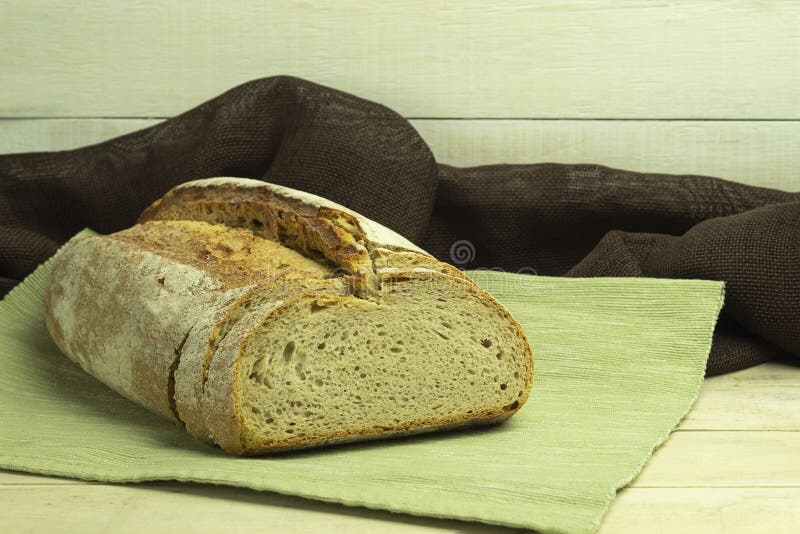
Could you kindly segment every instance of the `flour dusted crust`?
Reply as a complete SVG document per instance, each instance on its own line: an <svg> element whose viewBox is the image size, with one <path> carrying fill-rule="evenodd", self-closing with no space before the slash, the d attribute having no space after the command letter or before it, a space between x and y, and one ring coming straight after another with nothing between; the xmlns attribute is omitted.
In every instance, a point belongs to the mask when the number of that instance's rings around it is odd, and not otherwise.
<svg viewBox="0 0 800 534"><path fill-rule="evenodd" d="M326 199L265 182L238 178L213 178L179 185L149 207L134 227L111 235L76 239L67 244L53 265L46 296L46 322L58 347L79 366L123 395L184 426L194 437L237 454L254 454L502 421L518 410L527 399L532 381L533 357L521 328L502 306L457 269L439 261L390 230ZM328 384L334 359L331 345L347 328L373 342L374 358L399 358L395 372L406 372L424 381L433 372L437 388L458 370L465 377L456 381L457 398L439 404L427 389L420 394L419 418L408 398L395 419L391 402L369 389L368 378L360 382L355 371L340 372L341 391L353 397L353 388L385 406L372 423L356 422L330 427L334 406L318 407L339 393ZM402 324L387 325L394 343L412 342L428 325L417 321L417 311L441 322L417 348L402 347L403 352L379 338L387 320L417 324L406 336ZM283 331L300 337L285 343L284 358L265 366L255 345L283 347ZM305 406L307 419L277 429L296 404ZM363 344L357 357L340 348L341 360L372 365ZM392 376L378 383L408 397L406 385ZM429 365L424 350L442 361L431 371L415 367ZM319 330L318 354L307 349L309 338ZM330 417L326 423L311 422L312 412ZM276 431L265 427L262 419L275 422ZM493 379L503 391L486 389ZM358 324L373 325L360 333Z"/></svg>
<svg viewBox="0 0 800 534"><path fill-rule="evenodd" d="M88 372L120 393L165 417L177 421L169 396L170 367L184 335L198 319L199 315L211 310L222 285L220 281L189 265L166 262L160 256L113 239L91 237L73 240L66 245L52 269L45 302L47 327L62 352ZM194 316L184 314L186 309L193 310Z"/></svg>

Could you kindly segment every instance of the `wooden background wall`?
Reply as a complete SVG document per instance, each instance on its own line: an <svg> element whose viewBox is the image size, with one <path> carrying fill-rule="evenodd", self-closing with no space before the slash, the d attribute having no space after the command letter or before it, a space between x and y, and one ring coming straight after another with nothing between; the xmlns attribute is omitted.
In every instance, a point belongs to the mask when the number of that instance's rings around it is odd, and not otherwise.
<svg viewBox="0 0 800 534"><path fill-rule="evenodd" d="M612 0L515 2L501 1L370 3L354 0L325 3L313 1L267 2L252 0L176 2L149 0L112 1L0 0L0 153L71 148L103 140L174 115L248 79L278 74L294 74L386 104L411 119L441 162L460 165L508 162L593 162L632 170L708 174L754 184L800 191L800 3L765 1L682 1L660 2Z"/></svg>

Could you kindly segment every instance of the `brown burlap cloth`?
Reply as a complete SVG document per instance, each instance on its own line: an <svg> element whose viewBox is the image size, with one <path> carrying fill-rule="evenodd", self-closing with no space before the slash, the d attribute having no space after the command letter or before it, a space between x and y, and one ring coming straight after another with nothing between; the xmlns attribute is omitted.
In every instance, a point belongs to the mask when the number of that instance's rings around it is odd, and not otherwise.
<svg viewBox="0 0 800 534"><path fill-rule="evenodd" d="M108 233L132 225L142 209L177 183L215 175L259 178L328 197L397 230L439 258L465 268L496 268L549 275L583 276L638 276L721 280L727 282L726 301L709 362L708 373L732 371L778 356L800 356L800 194L743 185L709 177L634 173L593 165L539 164L460 168L437 164L429 148L405 119L384 106L292 77L275 77L248 82L179 116L149 128L96 145L69 151L0 156L0 288L5 293L84 226Z"/></svg>

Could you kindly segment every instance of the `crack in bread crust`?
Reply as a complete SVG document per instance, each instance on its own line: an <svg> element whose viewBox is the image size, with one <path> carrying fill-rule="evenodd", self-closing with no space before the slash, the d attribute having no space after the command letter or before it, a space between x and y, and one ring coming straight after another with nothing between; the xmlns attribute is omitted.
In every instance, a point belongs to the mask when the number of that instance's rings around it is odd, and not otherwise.
<svg viewBox="0 0 800 534"><path fill-rule="evenodd" d="M278 194L265 187L244 189L232 184L224 184L217 186L176 188L147 209L139 219L139 223L157 220L199 220L223 225L233 228L244 228L256 235L278 243L318 262L326 260L335 268L350 276L354 295L360 298L373 298L377 293L377 280L369 251L370 245L358 220L350 214L324 207L314 207L301 201Z"/></svg>
<svg viewBox="0 0 800 534"><path fill-rule="evenodd" d="M184 346L194 326L192 326L186 333L178 346L174 349L175 357L169 367L168 373L168 388L167 390L170 410L177 421L181 426L185 426L183 421L176 406L175 393L175 373L180 363L181 358Z"/></svg>
<svg viewBox="0 0 800 534"><path fill-rule="evenodd" d="M461 274L459 270L435 259L411 243L381 226L325 199L297 191L254 180L230 178L216 178L184 184L175 188L145 210L139 219L139 223L156 220L197 220L250 230L253 234L281 244L321 263L327 262L337 274L349 276L353 294L358 298L374 300L380 297L378 270L388 256L393 256L400 267L415 266L428 268L453 275Z"/></svg>

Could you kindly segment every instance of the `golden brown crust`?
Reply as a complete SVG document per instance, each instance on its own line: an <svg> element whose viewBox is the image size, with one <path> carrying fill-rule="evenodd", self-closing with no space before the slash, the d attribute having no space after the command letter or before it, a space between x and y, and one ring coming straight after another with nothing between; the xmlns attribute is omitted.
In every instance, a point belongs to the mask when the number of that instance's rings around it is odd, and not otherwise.
<svg viewBox="0 0 800 534"><path fill-rule="evenodd" d="M354 288L357 293L367 295L374 290L374 272L364 233L355 217L322 207L318 208L301 201L278 194L266 187L241 188L233 184L223 184L215 186L193 187L181 187L171 190L164 198L147 208L140 218L139 222L159 220L197 220L250 230L253 234L273 241L318 261L323 258L329 261L334 268L352 275Z"/></svg>
<svg viewBox="0 0 800 534"><path fill-rule="evenodd" d="M224 287L231 288L254 284L263 284L279 278L306 279L323 278L332 274L332 270L274 241L259 237L249 230L221 225L211 225L203 222L163 220L147 222L107 236L108 239L121 241L181 264L203 271L220 281Z"/></svg>
<svg viewBox="0 0 800 534"><path fill-rule="evenodd" d="M446 418L421 422L414 426L408 425L405 430L400 427L396 429L388 430L377 428L360 432L342 432L330 435L326 438L305 441L298 439L269 447L269 449L257 448L248 449L241 446L238 450L232 450L226 451L239 456L262 456L268 453L270 454L301 450L326 446L342 445L357 442L408 437L424 434L445 431L456 431L474 427L498 424L503 422L512 416L519 408L516 408L505 413L498 415L492 415L493 411L488 411L477 413L471 419L465 420L454 418Z"/></svg>

